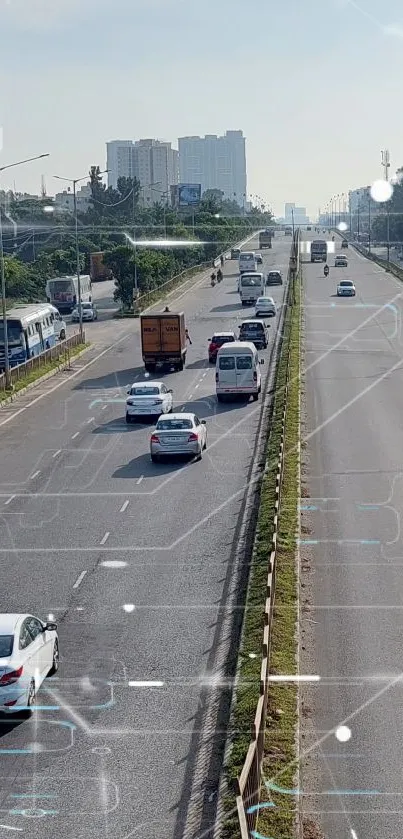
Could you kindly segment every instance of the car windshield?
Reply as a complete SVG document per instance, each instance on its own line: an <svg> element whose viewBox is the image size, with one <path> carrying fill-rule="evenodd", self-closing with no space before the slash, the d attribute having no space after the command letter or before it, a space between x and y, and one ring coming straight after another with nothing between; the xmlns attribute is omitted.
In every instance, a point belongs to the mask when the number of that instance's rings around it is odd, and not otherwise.
<svg viewBox="0 0 403 839"><path fill-rule="evenodd" d="M276 278L281 276L280 272L276 271L270 271L268 275L269 278Z"/></svg>
<svg viewBox="0 0 403 839"><path fill-rule="evenodd" d="M162 430L166 431L175 430L183 430L192 429L193 425L192 420L188 419L163 419L159 420L156 427L158 431Z"/></svg>
<svg viewBox="0 0 403 839"><path fill-rule="evenodd" d="M155 386L156 387L150 386L146 386L144 387L139 386L131 388L130 395L140 396L144 396L159 395L160 391L159 387Z"/></svg>
<svg viewBox="0 0 403 839"><path fill-rule="evenodd" d="M5 658L11 656L13 649L13 645L14 639L13 635L0 635L0 658Z"/></svg>
<svg viewBox="0 0 403 839"><path fill-rule="evenodd" d="M354 284L350 281L342 281L340 284L340 286L347 287L352 287L353 285Z"/></svg>
<svg viewBox="0 0 403 839"><path fill-rule="evenodd" d="M83 303L81 304L83 309L92 309L92 304L90 303Z"/></svg>
<svg viewBox="0 0 403 839"><path fill-rule="evenodd" d="M258 298L257 304L262 305L273 305L274 302L272 298L264 297L260 297L262 298Z"/></svg>
<svg viewBox="0 0 403 839"><path fill-rule="evenodd" d="M241 283L243 287L254 287L261 286L261 278L257 275L254 276L250 275L244 275L241 279Z"/></svg>

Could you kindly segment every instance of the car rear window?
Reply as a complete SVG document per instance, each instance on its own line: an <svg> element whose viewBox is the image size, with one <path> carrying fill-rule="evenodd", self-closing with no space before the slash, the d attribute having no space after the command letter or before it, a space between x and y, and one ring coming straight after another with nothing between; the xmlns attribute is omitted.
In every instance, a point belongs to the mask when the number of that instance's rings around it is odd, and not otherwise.
<svg viewBox="0 0 403 839"><path fill-rule="evenodd" d="M190 419L180 419L176 420L170 419L165 419L163 420L159 420L156 426L157 430L176 430L193 429L193 424Z"/></svg>
<svg viewBox="0 0 403 839"><path fill-rule="evenodd" d="M223 344L229 342L234 342L235 339L234 336L226 336L214 335L212 338L212 343L215 344Z"/></svg>
<svg viewBox="0 0 403 839"><path fill-rule="evenodd" d="M242 332L246 332L263 331L263 324L259 323L252 323L250 324L246 324L241 326L240 331Z"/></svg>
<svg viewBox="0 0 403 839"><path fill-rule="evenodd" d="M235 368L235 358L232 356L224 356L219 358L219 369L222 370L234 370Z"/></svg>
<svg viewBox="0 0 403 839"><path fill-rule="evenodd" d="M244 370L251 369L252 367L252 359L250 355L246 356L238 356L237 359L237 369L240 370Z"/></svg>
<svg viewBox="0 0 403 839"><path fill-rule="evenodd" d="M268 273L268 277L272 279L277 278L281 276L281 273L277 271L273 271Z"/></svg>
<svg viewBox="0 0 403 839"><path fill-rule="evenodd" d="M158 387L135 387L131 389L130 395L135 396L142 396L157 395L161 392Z"/></svg>
<svg viewBox="0 0 403 839"><path fill-rule="evenodd" d="M12 654L14 638L13 635L4 635L0 637L0 658L8 657Z"/></svg>
<svg viewBox="0 0 403 839"><path fill-rule="evenodd" d="M340 284L340 286L347 287L352 287L353 285L354 284L350 281L342 281Z"/></svg>

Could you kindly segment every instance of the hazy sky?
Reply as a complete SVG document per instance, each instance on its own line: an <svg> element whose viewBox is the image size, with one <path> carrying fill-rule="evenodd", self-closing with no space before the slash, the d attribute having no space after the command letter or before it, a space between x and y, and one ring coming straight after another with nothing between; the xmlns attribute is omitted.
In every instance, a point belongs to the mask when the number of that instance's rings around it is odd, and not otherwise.
<svg viewBox="0 0 403 839"><path fill-rule="evenodd" d="M222 133L227 129L242 129L247 139L248 192L260 194L281 215L285 200L308 206L311 215L334 194L369 183L381 176L380 148L390 148L392 172L403 163L403 112L401 91L403 72L403 0L280 0L68 0L0 0L2 94L0 116L3 132L2 165L49 150L51 158L3 173L0 185L39 193L41 174L45 174L47 190L52 194L61 188L51 175L84 176L92 163L105 167L106 140L151 137L177 142L178 135Z"/></svg>

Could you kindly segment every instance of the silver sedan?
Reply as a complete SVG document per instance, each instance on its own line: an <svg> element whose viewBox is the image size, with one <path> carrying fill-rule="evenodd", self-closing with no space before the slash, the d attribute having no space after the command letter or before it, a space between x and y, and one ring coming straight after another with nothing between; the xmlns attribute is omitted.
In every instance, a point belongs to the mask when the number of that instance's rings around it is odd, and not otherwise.
<svg viewBox="0 0 403 839"><path fill-rule="evenodd" d="M200 420L194 413L180 413L162 416L158 421L154 431L150 438L150 453L152 462L158 462L163 456L182 455L191 456L201 460L203 450L207 449L207 432L205 420Z"/></svg>

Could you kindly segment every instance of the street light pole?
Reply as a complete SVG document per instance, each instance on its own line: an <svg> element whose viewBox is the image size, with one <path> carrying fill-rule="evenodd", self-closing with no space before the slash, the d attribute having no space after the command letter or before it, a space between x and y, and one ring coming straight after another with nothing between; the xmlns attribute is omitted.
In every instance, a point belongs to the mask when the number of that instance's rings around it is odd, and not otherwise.
<svg viewBox="0 0 403 839"><path fill-rule="evenodd" d="M78 233L78 218L77 195L76 188L78 183L85 180L88 180L88 175L81 177L82 178L71 179L55 175L56 179L62 180L73 185L73 204L75 227L75 239L76 261L77 283L78 302L79 320L79 327L80 341L83 342L83 329L82 310L81 287L80 259ZM109 170L103 170L100 175L107 173Z"/></svg>
<svg viewBox="0 0 403 839"><path fill-rule="evenodd" d="M77 180L73 180L73 197L74 207L75 229L75 238L76 260L77 281L78 295L79 324L80 342L83 343L83 326L82 311L81 288L80 258L78 236L78 224L77 201L76 188Z"/></svg>
<svg viewBox="0 0 403 839"><path fill-rule="evenodd" d="M2 217L3 208L0 204L0 266L1 288L2 305L3 327L3 333L5 360L5 364L4 368L5 374L5 381L6 389L11 389L11 384L8 337L7 314L6 297L5 272L3 238ZM10 168L50 156L50 152L45 154L37 155L33 157L0 167L0 173Z"/></svg>

